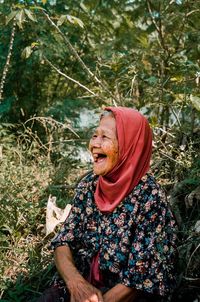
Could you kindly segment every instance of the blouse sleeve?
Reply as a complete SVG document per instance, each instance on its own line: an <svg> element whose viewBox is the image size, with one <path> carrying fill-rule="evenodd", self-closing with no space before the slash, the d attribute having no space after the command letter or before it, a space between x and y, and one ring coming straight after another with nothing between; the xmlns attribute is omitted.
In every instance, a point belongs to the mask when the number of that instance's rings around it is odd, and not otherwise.
<svg viewBox="0 0 200 302"><path fill-rule="evenodd" d="M65 221L61 229L58 233L53 239L51 243L51 249L56 249L57 247L65 245L70 247L73 250L79 248L79 244L82 232L82 224L83 216L82 212L84 196L83 187L82 189L81 183L76 190L76 193L74 198L73 201L72 207L69 215Z"/></svg>
<svg viewBox="0 0 200 302"><path fill-rule="evenodd" d="M121 272L121 283L127 286L131 287L150 293L154 293L164 295L167 293L174 283L174 277L173 270L175 254L175 242L176 238L175 231L175 222L166 200L165 196L157 184L145 193L140 203L140 208L136 222L136 228L134 232L129 255L127 267Z"/></svg>

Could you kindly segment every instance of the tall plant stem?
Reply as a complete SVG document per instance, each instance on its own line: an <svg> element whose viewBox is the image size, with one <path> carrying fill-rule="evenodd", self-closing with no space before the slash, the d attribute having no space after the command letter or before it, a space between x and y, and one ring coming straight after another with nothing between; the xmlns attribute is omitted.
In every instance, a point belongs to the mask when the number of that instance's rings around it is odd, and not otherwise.
<svg viewBox="0 0 200 302"><path fill-rule="evenodd" d="M15 35L16 25L16 21L14 18L13 26L12 28L10 40L8 53L5 65L4 67L2 76L0 84L0 103L1 103L3 98L3 94L5 82L9 67L10 63L10 61L12 53L13 46Z"/></svg>

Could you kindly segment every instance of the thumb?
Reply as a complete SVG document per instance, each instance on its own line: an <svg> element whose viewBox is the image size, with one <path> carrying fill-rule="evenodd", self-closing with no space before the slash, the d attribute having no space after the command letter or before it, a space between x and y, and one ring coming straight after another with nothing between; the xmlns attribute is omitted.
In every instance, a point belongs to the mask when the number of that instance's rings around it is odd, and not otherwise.
<svg viewBox="0 0 200 302"><path fill-rule="evenodd" d="M101 300L99 300L98 295L96 293L92 295L89 300L91 301L89 302L101 302Z"/></svg>

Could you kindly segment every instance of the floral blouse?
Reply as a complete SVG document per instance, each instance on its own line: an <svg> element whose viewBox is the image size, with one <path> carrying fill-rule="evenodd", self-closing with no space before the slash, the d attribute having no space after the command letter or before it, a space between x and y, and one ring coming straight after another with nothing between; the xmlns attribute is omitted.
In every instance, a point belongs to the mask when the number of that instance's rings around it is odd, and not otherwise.
<svg viewBox="0 0 200 302"><path fill-rule="evenodd" d="M139 183L127 197L110 213L101 213L94 202L94 194L98 178L95 174L89 174L78 184L72 207L70 214L66 220L62 229L52 241L52 246L54 249L61 245L68 245L72 252L76 267L86 279L89 275L92 258L99 252L99 265L103 278L104 284L110 288L120 283L130 287L150 293L162 295L167 295L174 286L174 262L176 254L176 247L175 222L164 194L160 187L155 181L154 177L148 174L143 177Z"/></svg>

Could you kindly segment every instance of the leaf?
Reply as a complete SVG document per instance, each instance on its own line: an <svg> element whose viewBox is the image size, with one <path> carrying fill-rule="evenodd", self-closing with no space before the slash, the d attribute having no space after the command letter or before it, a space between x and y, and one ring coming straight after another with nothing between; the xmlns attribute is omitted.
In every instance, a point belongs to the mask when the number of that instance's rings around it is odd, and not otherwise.
<svg viewBox="0 0 200 302"><path fill-rule="evenodd" d="M36 10L43 10L45 9L39 6L30 6L29 9Z"/></svg>
<svg viewBox="0 0 200 302"><path fill-rule="evenodd" d="M194 227L195 232L200 233L200 220L199 220L197 221L196 222L196 223Z"/></svg>
<svg viewBox="0 0 200 302"><path fill-rule="evenodd" d="M57 26L61 26L65 21L69 21L71 24L78 25L82 28L84 27L84 25L82 21L78 18L74 16L70 15L61 15L61 16L58 21L57 24Z"/></svg>
<svg viewBox="0 0 200 302"><path fill-rule="evenodd" d="M43 5L45 5L47 2L47 0L42 0Z"/></svg>
<svg viewBox="0 0 200 302"><path fill-rule="evenodd" d="M57 24L57 26L61 26L66 20L66 15L61 15L61 16L58 21Z"/></svg>
<svg viewBox="0 0 200 302"><path fill-rule="evenodd" d="M183 77L182 75L178 75L171 78L172 83L173 82L182 82L184 78Z"/></svg>
<svg viewBox="0 0 200 302"><path fill-rule="evenodd" d="M93 49L95 48L95 44L94 40L89 37L88 36L88 41L90 45Z"/></svg>
<svg viewBox="0 0 200 302"><path fill-rule="evenodd" d="M158 81L158 80L155 76L151 76L147 79L145 80L151 85L155 85Z"/></svg>
<svg viewBox="0 0 200 302"><path fill-rule="evenodd" d="M200 111L200 97L196 96L190 95L190 100L193 106L196 110Z"/></svg>
<svg viewBox="0 0 200 302"><path fill-rule="evenodd" d="M81 1L80 6L85 13L88 13L88 9L87 8L83 2L82 3Z"/></svg>
<svg viewBox="0 0 200 302"><path fill-rule="evenodd" d="M25 20L25 15L24 10L19 10L21 11L18 11L16 15L17 25L18 25L21 30L22 28L22 24Z"/></svg>
<svg viewBox="0 0 200 302"><path fill-rule="evenodd" d="M33 22L37 22L36 18L30 10L24 9L25 13L29 19L33 21Z"/></svg>
<svg viewBox="0 0 200 302"><path fill-rule="evenodd" d="M75 25L79 25L82 29L84 27L84 23L78 18L71 15L68 15L66 16L68 21L73 24Z"/></svg>
<svg viewBox="0 0 200 302"><path fill-rule="evenodd" d="M32 42L31 44L31 48L36 48L34 47L39 46L39 43L37 42Z"/></svg>
<svg viewBox="0 0 200 302"><path fill-rule="evenodd" d="M140 43L142 47L147 48L149 47L149 43L148 36L146 35L142 35L138 37L137 38L137 39Z"/></svg>
<svg viewBox="0 0 200 302"><path fill-rule="evenodd" d="M6 25L13 19L14 19L17 13L17 11L12 11L6 18Z"/></svg>
<svg viewBox="0 0 200 302"><path fill-rule="evenodd" d="M52 6L55 6L56 4L56 0L49 0L49 4Z"/></svg>
<svg viewBox="0 0 200 302"><path fill-rule="evenodd" d="M31 46L27 46L22 52L21 56L24 60L25 59L29 58L33 51Z"/></svg>

